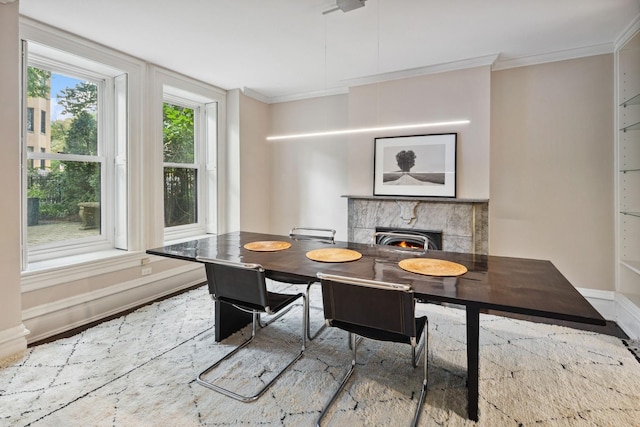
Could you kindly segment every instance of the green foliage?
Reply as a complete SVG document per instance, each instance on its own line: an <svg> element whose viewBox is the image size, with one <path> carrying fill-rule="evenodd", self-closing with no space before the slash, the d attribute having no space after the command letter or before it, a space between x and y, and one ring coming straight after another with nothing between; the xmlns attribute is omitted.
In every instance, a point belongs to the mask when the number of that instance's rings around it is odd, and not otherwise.
<svg viewBox="0 0 640 427"><path fill-rule="evenodd" d="M50 83L51 73L52 72L33 67L27 67L27 97L50 99Z"/></svg>
<svg viewBox="0 0 640 427"><path fill-rule="evenodd" d="M163 125L164 161L178 163L194 163L194 110L190 108L177 106L167 103L163 103Z"/></svg>
<svg viewBox="0 0 640 427"><path fill-rule="evenodd" d="M196 212L196 197L195 193L196 187L196 173L194 169L180 168L165 168L164 181L165 188L164 195L164 210L165 226L169 227L188 224L192 224L197 221Z"/></svg>
<svg viewBox="0 0 640 427"><path fill-rule="evenodd" d="M95 84L87 82L82 82L71 88L67 88L63 90L57 95L59 104L63 107L63 113L76 116L81 112L95 111L97 106L97 87Z"/></svg>
<svg viewBox="0 0 640 427"><path fill-rule="evenodd" d="M57 153L61 153L65 151L67 134L69 130L72 120L71 118L61 120L56 120L51 123L51 152Z"/></svg>
<svg viewBox="0 0 640 427"><path fill-rule="evenodd" d="M416 156L413 150L409 150L407 151L403 150L396 154L396 160L399 167L402 172L409 172L411 168L415 165Z"/></svg>
<svg viewBox="0 0 640 427"><path fill-rule="evenodd" d="M32 185L27 189L27 197L30 198L43 198L45 195L45 191L40 187L39 183L36 183Z"/></svg>
<svg viewBox="0 0 640 427"><path fill-rule="evenodd" d="M90 155L97 155L97 124L94 116L85 110L82 110L77 113L72 120L66 135L66 152L73 154Z"/></svg>

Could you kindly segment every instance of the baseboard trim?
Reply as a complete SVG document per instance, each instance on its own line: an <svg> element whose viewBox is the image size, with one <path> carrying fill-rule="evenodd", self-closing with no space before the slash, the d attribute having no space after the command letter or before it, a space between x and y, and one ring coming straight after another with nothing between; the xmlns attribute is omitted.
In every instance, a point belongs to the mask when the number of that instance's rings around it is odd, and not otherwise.
<svg viewBox="0 0 640 427"><path fill-rule="evenodd" d="M578 291L606 320L617 321L616 298L616 293L612 291L608 291L585 288L577 288Z"/></svg>
<svg viewBox="0 0 640 427"><path fill-rule="evenodd" d="M206 280L204 270L200 265L191 264L173 269L158 275L150 276L111 286L107 288L28 309L23 311L23 321L31 333L27 339L28 343L36 342L127 310L153 301L180 290L188 288Z"/></svg>
<svg viewBox="0 0 640 427"><path fill-rule="evenodd" d="M640 307L638 306L623 294L616 292L590 289L586 288L576 288L594 307L605 319L613 321L632 339L640 339Z"/></svg>
<svg viewBox="0 0 640 427"><path fill-rule="evenodd" d="M27 341L26 337L29 333L29 330L22 324L6 330L0 331L0 366L3 366L3 360L11 359L25 351L27 347Z"/></svg>
<svg viewBox="0 0 640 427"><path fill-rule="evenodd" d="M616 296L616 310L618 326L623 329L626 334L632 339L640 339L640 307L638 306L623 294L617 293Z"/></svg>

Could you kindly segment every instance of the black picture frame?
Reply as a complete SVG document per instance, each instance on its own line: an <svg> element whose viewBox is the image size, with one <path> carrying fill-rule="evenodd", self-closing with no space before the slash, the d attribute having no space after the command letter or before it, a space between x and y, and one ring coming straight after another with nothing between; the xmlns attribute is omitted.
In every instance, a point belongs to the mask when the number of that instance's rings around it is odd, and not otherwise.
<svg viewBox="0 0 640 427"><path fill-rule="evenodd" d="M441 197L456 198L456 169L457 133L444 133L442 134L432 134L405 136L382 137L374 139L374 196L405 196L428 197Z"/></svg>

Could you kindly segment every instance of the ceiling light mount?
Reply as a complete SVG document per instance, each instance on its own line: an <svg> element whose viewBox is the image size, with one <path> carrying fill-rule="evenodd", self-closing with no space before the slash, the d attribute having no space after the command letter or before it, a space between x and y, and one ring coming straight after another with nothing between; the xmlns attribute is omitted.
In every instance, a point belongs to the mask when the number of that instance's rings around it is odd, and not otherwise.
<svg viewBox="0 0 640 427"><path fill-rule="evenodd" d="M323 12L323 15L334 12L340 10L345 13L358 8L364 7L366 0L337 0L336 5L338 7Z"/></svg>

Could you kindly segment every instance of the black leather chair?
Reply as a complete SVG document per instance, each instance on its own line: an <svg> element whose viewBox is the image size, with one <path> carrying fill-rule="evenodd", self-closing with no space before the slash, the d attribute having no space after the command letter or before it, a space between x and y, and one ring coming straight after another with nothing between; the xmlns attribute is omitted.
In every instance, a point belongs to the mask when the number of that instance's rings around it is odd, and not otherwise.
<svg viewBox="0 0 640 427"><path fill-rule="evenodd" d="M198 261L205 263L209 291L213 299L223 303L230 304L238 309L251 313L253 317L251 337L198 375L197 382L204 386L240 401L247 402L258 399L286 370L302 357L306 344L306 323L307 301L305 293L291 294L274 293L267 290L265 271L263 267L257 264L245 264L207 258L197 257ZM303 299L302 349L277 375L255 394L250 396L245 396L207 381L204 377L212 372L224 361L230 358L240 350L250 344L255 338L260 312L279 317L299 298Z"/></svg>
<svg viewBox="0 0 640 427"><path fill-rule="evenodd" d="M355 369L357 348L356 336L377 340L409 344L412 348L412 364L414 368L418 365L420 355L424 353L423 384L421 394L412 424L416 426L421 414L427 390L428 358L428 321L426 316L415 318L415 298L410 286L406 285L318 273L321 280L325 319L328 325L349 332L353 354L350 368L342 380L340 386L323 409L317 421L318 427L331 406L344 388Z"/></svg>
<svg viewBox="0 0 640 427"><path fill-rule="evenodd" d="M295 227L290 230L289 235L291 239L298 240L312 240L322 242L329 244L335 244L335 235L336 231L333 229L306 227ZM307 285L306 292L307 301L309 301L311 285L318 281L311 281L299 280L274 272L267 272L267 278L278 282L297 285ZM311 334L310 317L310 305L308 302L306 308L307 339L311 341L314 339L325 329L326 325L324 323L315 333Z"/></svg>

